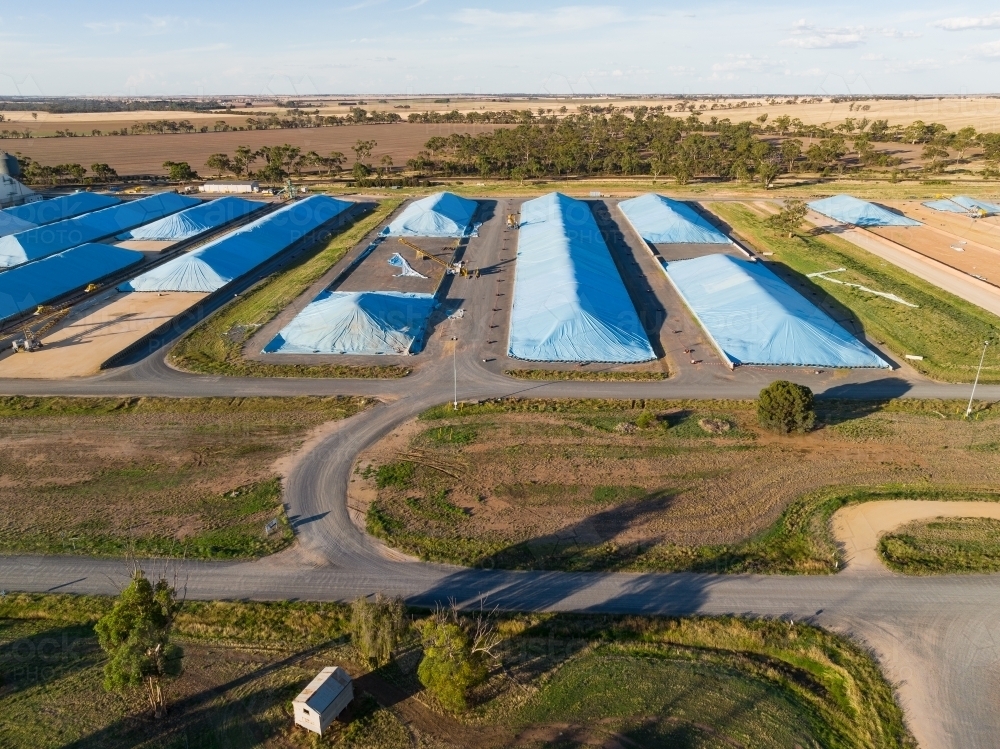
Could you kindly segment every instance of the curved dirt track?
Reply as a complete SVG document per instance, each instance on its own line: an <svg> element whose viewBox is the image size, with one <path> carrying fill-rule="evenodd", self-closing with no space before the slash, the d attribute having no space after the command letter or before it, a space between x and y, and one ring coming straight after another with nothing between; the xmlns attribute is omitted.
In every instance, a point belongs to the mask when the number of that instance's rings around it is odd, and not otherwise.
<svg viewBox="0 0 1000 749"><path fill-rule="evenodd" d="M1000 732L1000 708L996 703L1000 634L1000 576L908 578L857 569L850 575L794 577L595 573L511 572L463 568L401 560L355 527L348 516L346 493L356 455L428 407L452 400L452 358L440 345L429 347L414 374L402 380L259 379L198 376L179 372L166 365L162 351L139 363L90 378L46 381L0 380L0 391L6 394L212 396L355 395L378 398L382 403L335 426L294 462L286 481L286 500L299 543L291 550L256 562L218 563L150 560L145 566L152 575L169 570L191 598L223 598L343 600L380 591L424 605L453 599L472 606L484 596L504 609L656 614L741 614L805 619L857 637L874 649L899 692L912 726L924 748L993 747ZM503 376L488 326L495 300L481 280L456 278L448 294L467 310L443 335L457 335L458 398L464 400L502 397L683 398L752 398L771 380L782 376L810 385L818 394L844 398L968 398L969 386L934 384L906 372L815 373L800 370L728 369L686 363L666 346L669 361L682 360L670 380L645 383L519 381ZM0 589L113 594L128 574L124 562L86 557L0 557ZM481 268L498 264L502 219L510 205L501 204L470 246ZM979 397L1000 400L1000 386L980 388ZM691 325L683 316L669 324Z"/></svg>
<svg viewBox="0 0 1000 749"><path fill-rule="evenodd" d="M862 503L841 508L833 516L831 520L834 539L842 546L845 562L844 575L863 574L895 574L886 568L878 553L877 547L880 539L884 534L913 521L941 518L989 518L1000 519L1000 503L965 501L888 500Z"/></svg>

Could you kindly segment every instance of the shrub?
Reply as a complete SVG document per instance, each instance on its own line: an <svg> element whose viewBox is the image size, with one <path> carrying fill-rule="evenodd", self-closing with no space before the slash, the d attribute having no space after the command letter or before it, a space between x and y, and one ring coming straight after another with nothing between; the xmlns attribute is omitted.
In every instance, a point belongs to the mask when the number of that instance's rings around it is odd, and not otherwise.
<svg viewBox="0 0 1000 749"><path fill-rule="evenodd" d="M793 431L804 432L811 430L815 422L814 398L810 388L779 379L761 391L758 400L758 420L763 427L782 434L787 434Z"/></svg>
<svg viewBox="0 0 1000 749"><path fill-rule="evenodd" d="M381 489L389 487L394 487L402 489L408 486L413 477L415 469L415 465L411 462L405 461L384 464L378 468L375 477L376 484L377 488Z"/></svg>
<svg viewBox="0 0 1000 749"><path fill-rule="evenodd" d="M455 618L439 613L424 622L421 627L424 655L417 672L420 682L433 693L445 708L458 712L467 709L467 692L486 678L487 672L482 655L474 650L473 639Z"/></svg>
<svg viewBox="0 0 1000 749"><path fill-rule="evenodd" d="M352 603L350 623L353 643L363 657L376 666L383 666L391 660L393 652L404 629L404 608L401 598L389 598L380 593L372 600L361 596Z"/></svg>

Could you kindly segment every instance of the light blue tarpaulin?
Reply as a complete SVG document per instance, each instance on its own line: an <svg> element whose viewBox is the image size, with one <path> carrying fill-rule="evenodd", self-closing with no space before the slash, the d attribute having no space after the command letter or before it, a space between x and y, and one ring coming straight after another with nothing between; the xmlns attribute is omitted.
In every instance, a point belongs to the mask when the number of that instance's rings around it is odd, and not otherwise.
<svg viewBox="0 0 1000 749"><path fill-rule="evenodd" d="M0 210L0 237L2 237L30 229L35 228L35 224L28 222Z"/></svg>
<svg viewBox="0 0 1000 749"><path fill-rule="evenodd" d="M821 214L846 224L862 227L875 226L920 226L920 222L898 214L877 205L846 195L837 195L832 197L808 203L809 207Z"/></svg>
<svg viewBox="0 0 1000 749"><path fill-rule="evenodd" d="M441 192L413 202L381 232L389 236L450 237L461 237L471 234L474 229L472 221L478 206L476 201L463 198L449 192Z"/></svg>
<svg viewBox="0 0 1000 749"><path fill-rule="evenodd" d="M155 195L103 209L0 238L0 267L12 267L34 260L89 242L116 235L121 232L155 220L198 203L197 199L170 192Z"/></svg>
<svg viewBox="0 0 1000 749"><path fill-rule="evenodd" d="M168 291L213 292L242 276L294 244L308 234L350 208L354 204L322 195L315 195L292 203L231 232L193 251L180 256L137 277L118 287L123 291L144 291L153 292Z"/></svg>
<svg viewBox="0 0 1000 749"><path fill-rule="evenodd" d="M434 295L399 292L348 292L324 291L270 341L261 353L312 354L396 355L417 353L422 346L427 321L435 304Z"/></svg>
<svg viewBox="0 0 1000 749"><path fill-rule="evenodd" d="M86 244L47 257L0 274L0 321L4 321L25 312L34 310L35 306L48 303L67 293L83 288L89 284L143 260L143 253L102 244Z"/></svg>
<svg viewBox="0 0 1000 749"><path fill-rule="evenodd" d="M761 262L750 262L720 253L699 258L669 263L666 267L667 275L686 303L732 366L754 364L865 368L885 368L889 365L842 327L779 278Z"/></svg>
<svg viewBox="0 0 1000 749"><path fill-rule="evenodd" d="M653 360L655 355L588 205L556 192L522 203L508 350L510 356L529 361L582 361L627 363Z"/></svg>
<svg viewBox="0 0 1000 749"><path fill-rule="evenodd" d="M982 211L989 215L1000 214L1000 206L988 202L982 201L966 196L956 196L950 199L944 199L922 203L923 205L939 211L962 213L966 213Z"/></svg>
<svg viewBox="0 0 1000 749"><path fill-rule="evenodd" d="M127 240L182 241L224 226L265 207L266 203L251 201L235 197L229 196L205 202L119 235L118 239Z"/></svg>
<svg viewBox="0 0 1000 749"><path fill-rule="evenodd" d="M730 244L731 240L688 205L659 195L650 193L633 199L621 201L618 206L632 226L645 241L654 244L694 243L699 244Z"/></svg>
<svg viewBox="0 0 1000 749"><path fill-rule="evenodd" d="M35 226L40 226L64 220L87 213L117 205L122 202L120 198L109 195L86 192L78 192L71 194L34 202L6 209L4 213L14 216Z"/></svg>

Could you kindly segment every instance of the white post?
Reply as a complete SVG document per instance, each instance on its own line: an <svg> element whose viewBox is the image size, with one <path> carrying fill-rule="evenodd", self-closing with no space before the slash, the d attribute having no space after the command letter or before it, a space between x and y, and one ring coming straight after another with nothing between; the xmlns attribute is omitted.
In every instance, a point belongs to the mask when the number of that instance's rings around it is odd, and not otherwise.
<svg viewBox="0 0 1000 749"><path fill-rule="evenodd" d="M457 341L457 337L452 338L454 342L453 349L453 364L454 386L454 391L453 410L457 410Z"/></svg>
<svg viewBox="0 0 1000 749"><path fill-rule="evenodd" d="M967 418L971 415L973 399L980 375L989 341L988 340L984 343L984 347L971 394L965 417Z"/></svg>

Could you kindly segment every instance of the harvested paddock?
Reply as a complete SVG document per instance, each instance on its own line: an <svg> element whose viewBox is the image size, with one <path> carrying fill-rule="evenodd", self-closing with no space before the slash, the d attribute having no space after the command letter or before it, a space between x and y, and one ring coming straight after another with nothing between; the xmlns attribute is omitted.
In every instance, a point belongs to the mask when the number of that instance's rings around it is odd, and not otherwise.
<svg viewBox="0 0 1000 749"><path fill-rule="evenodd" d="M124 554L131 548L139 556L254 557L289 544L291 531L284 519L276 460L294 451L317 425L351 416L364 407L361 400L351 398L139 399L1 398L0 413L0 552ZM265 539L262 525L272 518L282 519L281 531Z"/></svg>
<svg viewBox="0 0 1000 749"><path fill-rule="evenodd" d="M208 173L204 163L211 154L222 152L232 155L238 146L246 145L252 148L288 144L301 148L303 152L313 150L324 155L334 151L350 154L351 148L359 139L374 140L379 144L372 152L373 164L386 155L391 156L396 164L403 164L423 149L427 140L436 135L447 136L455 132L475 134L494 131L495 125L430 125L396 124L224 132L67 138L43 138L21 139L9 142L9 150L30 157L43 164L78 163L88 166L96 162L106 163L123 175L134 174L166 175L163 161L186 161L197 171Z"/></svg>
<svg viewBox="0 0 1000 749"><path fill-rule="evenodd" d="M466 415L452 416L447 408L431 410L421 421L409 422L360 457L348 500L353 510L365 513L368 530L396 548L433 560L514 568L591 569L685 569L699 565L699 546L735 546L768 528L794 499L826 487L902 485L947 486L996 486L1000 480L1000 466L990 450L969 447L1000 442L1000 419L961 423L904 402L884 411L870 403L843 414L828 407L823 428L804 436L776 437L757 427L754 406L748 402L645 402L567 402L521 401L467 407ZM700 424L707 418L727 423L730 429L712 431Z"/></svg>
<svg viewBox="0 0 1000 749"><path fill-rule="evenodd" d="M988 281L996 286L1000 286L1000 250L960 238L930 226L919 226L915 227L870 227L865 230L896 243L927 257L968 274ZM1000 288L996 292L1000 295Z"/></svg>
<svg viewBox="0 0 1000 749"><path fill-rule="evenodd" d="M42 337L43 349L29 353L0 352L0 377L53 379L97 374L103 363L133 343L205 298L207 294L184 292L141 293L122 293L111 291L98 299L76 306L64 320Z"/></svg>

